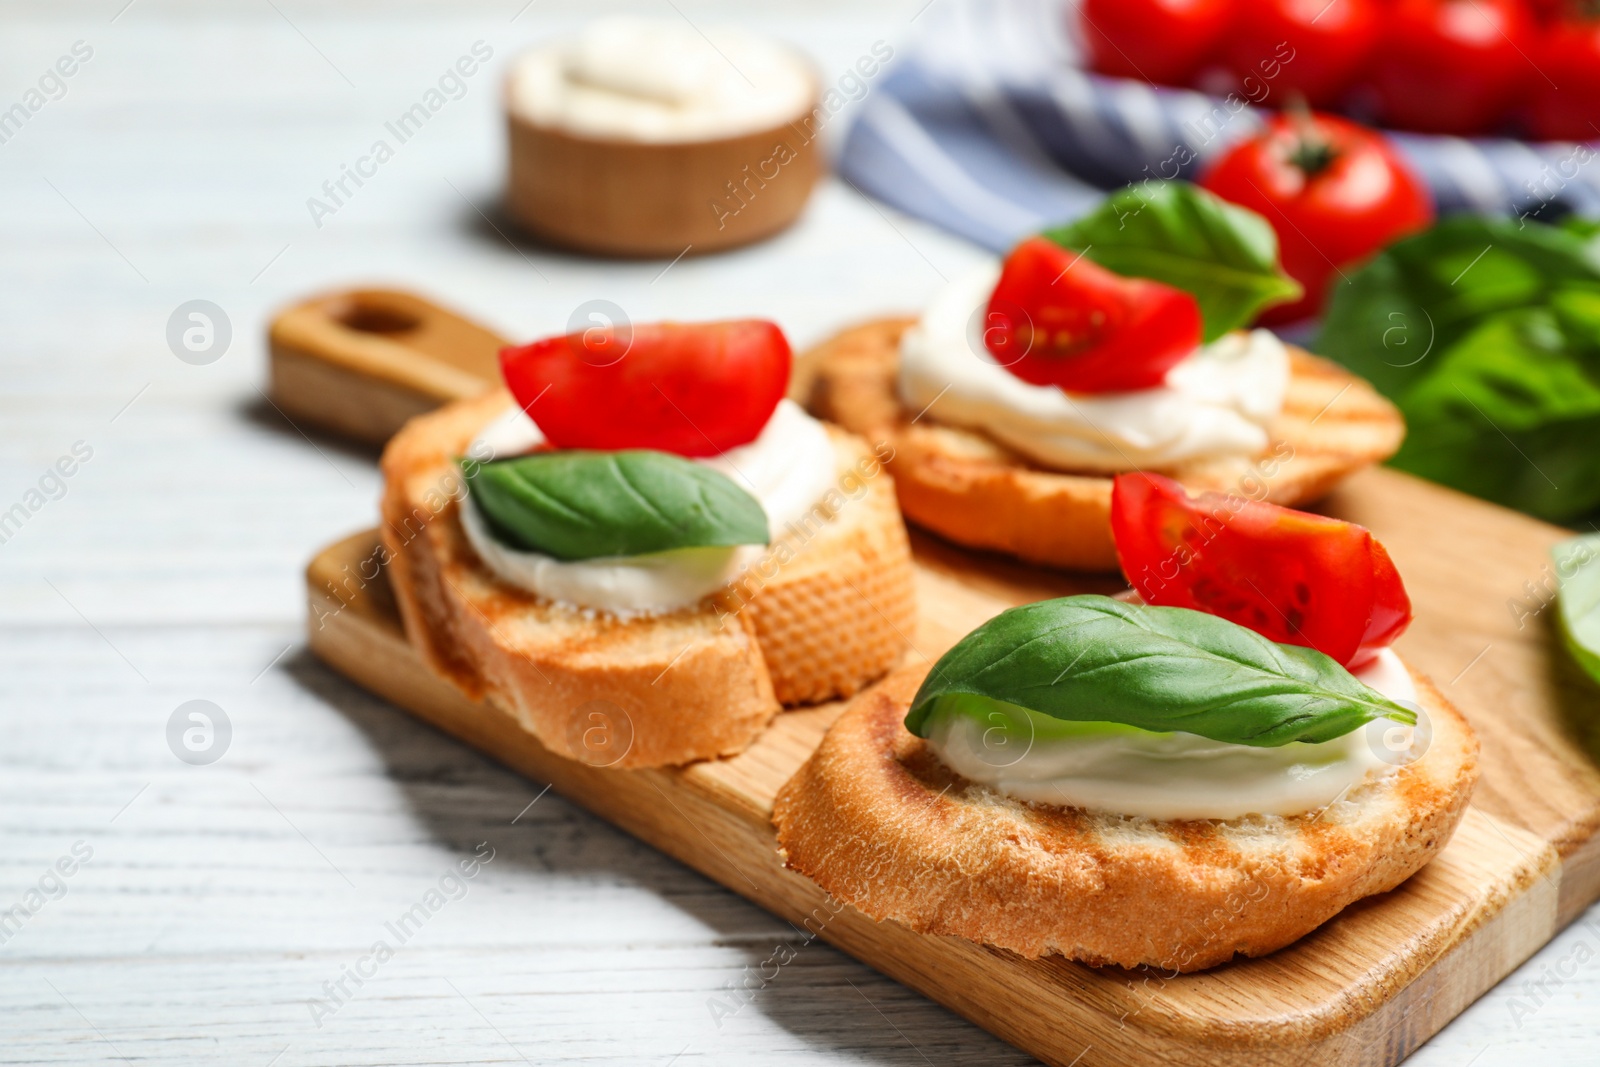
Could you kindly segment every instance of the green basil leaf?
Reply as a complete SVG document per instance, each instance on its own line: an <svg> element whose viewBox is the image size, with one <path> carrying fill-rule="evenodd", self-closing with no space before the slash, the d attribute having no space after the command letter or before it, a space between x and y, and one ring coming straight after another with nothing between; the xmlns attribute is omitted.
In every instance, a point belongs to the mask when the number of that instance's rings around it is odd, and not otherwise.
<svg viewBox="0 0 1600 1067"><path fill-rule="evenodd" d="M1433 372L1400 398L1409 434L1391 463L1397 467L1475 495L1556 521L1582 516L1600 505L1600 379L1590 369L1581 337L1573 337L1565 316L1549 308L1531 308L1492 315L1439 357Z"/></svg>
<svg viewBox="0 0 1600 1067"><path fill-rule="evenodd" d="M1585 241L1590 241L1600 236L1600 219L1586 218L1574 215L1562 219L1558 225L1563 230L1576 236Z"/></svg>
<svg viewBox="0 0 1600 1067"><path fill-rule="evenodd" d="M1047 742L1096 740L1149 736L1151 731L1120 723L1099 721L1079 722L1052 717L1012 703L970 693L946 693L933 704L927 719L928 729L936 718L944 716L964 716L982 723L988 736L994 731L1004 738Z"/></svg>
<svg viewBox="0 0 1600 1067"><path fill-rule="evenodd" d="M1344 364L1398 403L1413 385L1434 373L1439 356L1496 313L1543 305L1550 294L1565 289L1600 287L1600 245L1562 228L1525 220L1455 216L1418 235L1394 243L1349 276L1349 284L1336 284L1314 350Z"/></svg>
<svg viewBox="0 0 1600 1067"><path fill-rule="evenodd" d="M977 628L940 659L914 698L904 725L922 737L930 715L947 707L957 711L964 696L981 696L1067 721L1119 723L1155 732L1182 731L1222 742L1273 748L1295 741L1322 742L1341 736L1381 717L1414 724L1416 714L1364 685L1334 660L1315 650L1277 643L1220 617L1187 609L1135 605L1101 596L1084 595L1035 603L1007 611Z"/></svg>
<svg viewBox="0 0 1600 1067"><path fill-rule="evenodd" d="M542 553L564 561L645 554L683 548L767 544L770 540L767 516L757 500L728 477L710 467L673 454L647 450L602 451L558 450L481 464L459 460L472 497L496 537L513 548Z"/></svg>
<svg viewBox="0 0 1600 1067"><path fill-rule="evenodd" d="M1563 641L1573 658L1591 677L1600 683L1600 535L1587 535L1557 545L1552 550L1558 585L1558 623Z"/></svg>
<svg viewBox="0 0 1600 1067"><path fill-rule="evenodd" d="M1303 288L1279 269L1277 236L1266 219L1189 183L1152 181L1131 185L1109 196L1097 209L1070 224L1043 232L1044 236L1123 276L1152 279L1190 292L1200 304L1206 342L1249 324L1264 307L1298 299Z"/></svg>
<svg viewBox="0 0 1600 1067"><path fill-rule="evenodd" d="M1600 243L1577 226L1553 226L1533 221L1459 216L1386 248L1336 289L1315 348L1364 377L1398 404L1409 430L1393 465L1458 489L1554 521L1573 520L1600 505L1600 455L1592 446L1600 432Z"/></svg>

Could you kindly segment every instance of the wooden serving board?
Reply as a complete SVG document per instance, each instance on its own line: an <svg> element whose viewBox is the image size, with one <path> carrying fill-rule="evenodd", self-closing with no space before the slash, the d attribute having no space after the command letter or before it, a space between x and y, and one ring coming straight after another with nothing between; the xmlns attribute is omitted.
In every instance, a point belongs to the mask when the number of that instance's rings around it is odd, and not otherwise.
<svg viewBox="0 0 1600 1067"><path fill-rule="evenodd" d="M1395 1064L1516 967L1600 895L1600 693L1568 666L1552 637L1544 596L1548 548L1566 532L1397 473L1377 469L1357 476L1326 502L1326 510L1374 528L1406 577L1418 618L1398 647L1410 664L1432 676L1472 722L1483 742L1483 778L1460 830L1435 861L1399 889L1352 906L1313 934L1280 952L1194 975L1092 968L1057 958L1033 961L953 938L932 937L868 919L781 865L769 819L775 792L813 750L840 707L831 705L783 713L753 747L736 758L665 770L625 771L593 767L552 755L496 707L471 701L427 671L404 637L385 576L375 571L377 532L361 533L323 550L307 568L311 649L334 668L453 736L532 777L726 886L1052 1064ZM1006 607L1047 597L1118 588L1111 579L1057 574L958 549L914 532L920 617L911 656L936 657L967 631Z"/></svg>
<svg viewBox="0 0 1600 1067"><path fill-rule="evenodd" d="M448 402L477 395L498 383L498 351L508 343L486 328L415 294L389 289L352 289L316 295L279 313L269 327L270 385L274 401L289 417L361 441L381 445L409 419Z"/></svg>

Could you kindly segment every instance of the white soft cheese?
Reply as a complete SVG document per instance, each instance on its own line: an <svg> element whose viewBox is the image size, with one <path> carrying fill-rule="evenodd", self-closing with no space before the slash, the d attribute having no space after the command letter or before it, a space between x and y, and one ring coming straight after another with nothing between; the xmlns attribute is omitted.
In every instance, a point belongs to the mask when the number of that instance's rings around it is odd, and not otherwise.
<svg viewBox="0 0 1600 1067"><path fill-rule="evenodd" d="M630 557L607 557L571 562L507 546L494 538L469 494L460 506L461 521L469 541L486 566L502 581L547 599L576 607L606 611L623 617L666 612L688 606L734 581L764 555L764 546L690 548ZM824 426L791 401L783 400L756 441L698 461L725 474L754 496L767 514L770 534L778 538L790 523L799 523L838 481L837 457ZM541 432L521 408L514 406L480 433L467 453L483 461L511 458L529 452L544 441Z"/></svg>
<svg viewBox="0 0 1600 1067"><path fill-rule="evenodd" d="M1383 773L1404 760L1395 756L1411 742L1388 733L1406 729L1384 719L1322 744L1293 743L1272 749L1230 744L1184 733L1153 733L1126 727L1078 735L1049 717L1024 711L1026 726L1019 734L1015 722L1002 726L1006 714L997 712L998 720L991 724L962 713L938 713L929 724L928 743L944 762L963 777L1024 801L1082 808L1156 819L1232 819L1252 814L1292 816L1325 807L1359 784L1371 772ZM1417 690L1399 657L1387 649L1355 676L1390 699L1416 704Z"/></svg>
<svg viewBox="0 0 1600 1067"><path fill-rule="evenodd" d="M1268 425L1281 412L1288 385L1290 360L1282 343L1267 330L1230 334L1200 348L1172 369L1160 387L1119 393L1071 394L1056 387L1029 384L999 365L983 344L984 311L1002 269L996 260L948 284L902 341L899 389L905 407L938 422L978 430L1044 466L1056 469L1105 473L1168 466L1186 460L1262 454L1269 444Z"/></svg>
<svg viewBox="0 0 1600 1067"><path fill-rule="evenodd" d="M513 68L507 99L512 110L533 123L593 138L662 143L713 140L769 129L798 119L815 104L816 82L804 59L781 45L735 29L707 26L703 33L683 19L653 19L619 16L601 19L587 26L575 40L543 46L520 57Z"/></svg>

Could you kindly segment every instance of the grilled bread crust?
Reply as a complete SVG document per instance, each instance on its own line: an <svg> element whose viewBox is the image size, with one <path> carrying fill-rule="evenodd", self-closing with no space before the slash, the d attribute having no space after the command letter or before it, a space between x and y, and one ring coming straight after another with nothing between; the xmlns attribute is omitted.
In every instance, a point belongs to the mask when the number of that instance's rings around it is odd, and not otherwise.
<svg viewBox="0 0 1600 1067"><path fill-rule="evenodd" d="M1394 889L1445 846L1465 810L1477 775L1477 740L1463 718L1424 677L1414 676L1432 727L1432 741L1420 760L1369 778L1338 802L1305 816L1183 821L1161 821L1021 802L956 776L901 722L928 666L905 666L851 702L814 754L778 793L773 819L787 864L875 920L895 920L921 933L957 936L1005 948L1030 958L1055 953L1096 965L1144 966L1186 972L1212 967L1238 956L1263 956L1303 936L1361 897Z"/></svg>
<svg viewBox="0 0 1600 1067"><path fill-rule="evenodd" d="M888 442L895 452L891 465L905 518L964 546L1002 551L1031 562L1083 571L1115 570L1117 565L1109 521L1111 477L1048 470L979 432L937 423L937 400L927 413L908 412L900 402L896 386L900 337L915 319L881 319L845 331L809 352L813 375L802 400L814 413L874 442ZM1291 380L1283 412L1269 430L1272 442L1261 457L1184 462L1158 471L1176 478L1192 491L1215 490L1291 506L1316 500L1351 473L1387 458L1399 448L1405 426L1397 409L1367 384L1336 365L1291 346Z"/></svg>
<svg viewBox="0 0 1600 1067"><path fill-rule="evenodd" d="M391 582L408 637L432 669L474 698L486 698L511 713L551 751L592 764L647 768L733 754L749 746L783 704L849 696L893 666L902 654L915 611L909 548L890 478L859 439L830 427L840 467L839 487L799 530L775 531L772 551L736 584L694 606L664 615L628 619L552 603L500 582L479 560L461 528L458 509L464 486L455 464L479 431L513 403L506 392L498 391L415 418L391 440L383 455L382 531Z"/></svg>

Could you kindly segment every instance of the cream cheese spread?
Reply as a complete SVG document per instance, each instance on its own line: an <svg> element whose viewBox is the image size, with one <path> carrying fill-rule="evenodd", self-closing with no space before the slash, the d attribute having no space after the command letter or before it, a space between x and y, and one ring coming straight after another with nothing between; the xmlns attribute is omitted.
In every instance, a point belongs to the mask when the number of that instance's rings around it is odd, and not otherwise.
<svg viewBox="0 0 1600 1067"><path fill-rule="evenodd" d="M591 138L664 143L715 140L773 128L802 117L814 104L818 88L806 61L781 45L736 29L709 26L702 32L684 20L615 16L592 22L574 40L543 46L517 59L507 89L510 109L530 122Z"/></svg>
<svg viewBox="0 0 1600 1067"><path fill-rule="evenodd" d="M902 341L898 391L905 406L936 421L979 431L1042 465L1054 469L1103 473L1169 466L1183 461L1260 454L1269 446L1268 424L1281 413L1289 381L1289 357L1282 343L1267 330L1230 334L1200 348L1173 368L1161 387L1117 393L1075 394L1022 381L999 364L983 344L986 307L1000 275L1001 264L994 260L949 283Z"/></svg>
<svg viewBox="0 0 1600 1067"><path fill-rule="evenodd" d="M562 561L543 554L513 548L495 539L469 493L459 506L462 525L470 544L484 563L500 580L549 600L580 608L608 611L622 617L663 613L688 606L736 580L767 551L764 545L692 548L635 556ZM789 523L800 522L837 483L838 458L825 428L792 401L782 400L756 441L698 461L723 473L755 497L767 514L770 533L776 538ZM512 458L534 450L545 438L522 408L514 406L480 433L467 452L482 461Z"/></svg>
<svg viewBox="0 0 1600 1067"><path fill-rule="evenodd" d="M1292 816L1325 807L1359 785L1370 774L1394 770L1396 742L1382 731L1406 728L1383 719L1322 744L1296 742L1271 749L1232 744L1183 733L1156 733L1118 724L1065 722L1020 708L1002 705L982 716L941 710L929 724L927 742L945 764L964 777L1023 801L1082 808L1155 819L1234 819L1250 814ZM1372 663L1353 673L1362 681L1394 701L1415 703L1418 694L1407 670L1392 650L1384 649Z"/></svg>

